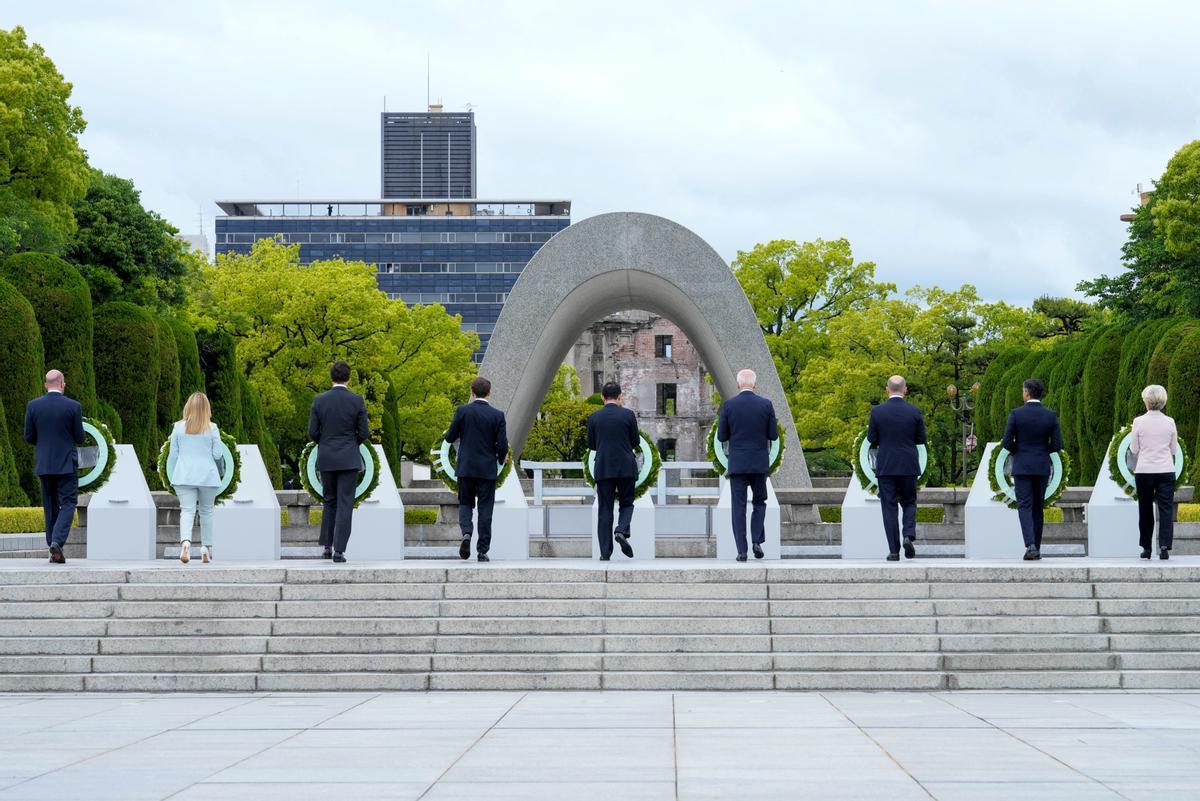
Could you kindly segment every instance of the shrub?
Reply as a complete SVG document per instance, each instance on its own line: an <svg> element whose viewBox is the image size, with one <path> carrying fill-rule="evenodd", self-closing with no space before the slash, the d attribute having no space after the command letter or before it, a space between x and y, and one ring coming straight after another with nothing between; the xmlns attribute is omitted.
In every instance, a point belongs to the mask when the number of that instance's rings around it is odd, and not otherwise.
<svg viewBox="0 0 1200 801"><path fill-rule="evenodd" d="M381 445L384 450L394 480L397 486L401 486L401 441L399 419L397 414L398 394L394 383L389 380L387 392L384 399L381 432Z"/></svg>
<svg viewBox="0 0 1200 801"><path fill-rule="evenodd" d="M168 436L174 422L180 418L182 407L180 400L180 365L175 335L170 323L162 316L155 319L158 335L160 367L157 397L157 422L158 434L155 441L160 441Z"/></svg>
<svg viewBox="0 0 1200 801"><path fill-rule="evenodd" d="M123 435L123 426L121 418L114 406L107 401L102 399L97 402L98 413L97 417L109 427L115 442L119 443L124 442Z"/></svg>
<svg viewBox="0 0 1200 801"><path fill-rule="evenodd" d="M1152 353L1147 369L1146 384L1157 384L1168 387L1170 368L1176 349L1183 340L1200 326L1195 320L1185 320L1167 328L1162 334Z"/></svg>
<svg viewBox="0 0 1200 801"><path fill-rule="evenodd" d="M1136 327L1122 344L1120 369L1114 393L1114 430L1118 430L1144 411L1144 406L1140 398L1141 391L1146 385L1146 376L1151 356L1165 330L1178 324L1178 319L1147 321Z"/></svg>
<svg viewBox="0 0 1200 801"><path fill-rule="evenodd" d="M245 437L244 442L258 446L273 487L282 489L282 475L278 449L266 426L258 393L243 375L239 374L240 389L243 411L243 429Z"/></svg>
<svg viewBox="0 0 1200 801"><path fill-rule="evenodd" d="M11 256L0 265L0 276L11 283L30 302L40 328L46 367L60 369L67 376L66 394L83 404L85 415L95 415L97 401L93 355L93 311L90 289L76 267L49 253L27 252Z"/></svg>
<svg viewBox="0 0 1200 801"><path fill-rule="evenodd" d="M1166 410L1175 420L1180 440L1190 446L1196 443L1200 419L1200 329L1196 329L1181 341L1175 351L1169 367L1168 405ZM1193 474L1197 473L1193 459Z"/></svg>
<svg viewBox="0 0 1200 801"><path fill-rule="evenodd" d="M1058 382L1061 388L1061 393L1057 401L1057 409L1064 446L1068 453L1077 453L1079 446L1077 423L1077 403L1083 374L1093 337L1090 335L1085 337L1078 337L1064 357L1064 362ZM1080 459L1072 459L1069 481L1078 484L1081 473Z"/></svg>
<svg viewBox="0 0 1200 801"><path fill-rule="evenodd" d="M1113 432L1114 387L1119 374L1122 340L1129 334L1129 329L1113 326L1100 331L1090 349L1083 373L1081 419L1077 424L1080 431L1080 440L1076 450L1072 452L1073 459L1082 462L1078 476L1086 483L1092 483L1098 473Z"/></svg>
<svg viewBox="0 0 1200 801"><path fill-rule="evenodd" d="M214 420L222 430L228 433L240 442L245 442L240 374L237 368L235 348L231 336L220 332L204 332L198 335L199 362L204 376L205 391L210 401Z"/></svg>
<svg viewBox="0 0 1200 801"><path fill-rule="evenodd" d="M191 394L196 391L204 391L204 377L200 367L199 352L195 332L185 321L177 317L166 317L165 320L175 340L179 366L179 407L181 408Z"/></svg>
<svg viewBox="0 0 1200 801"><path fill-rule="evenodd" d="M1026 354L1023 349L1009 349L998 354L989 365L980 381L981 385L980 398L977 406L976 419L977 434L982 442L996 441L1001 438L1007 410L1004 411L1005 417L1001 418L997 427L992 411L993 406L1002 408L1005 391L1003 378L1005 373ZM999 416L1002 412L998 411L995 415Z"/></svg>
<svg viewBox="0 0 1200 801"><path fill-rule="evenodd" d="M21 487L12 449L8 445L8 433L3 404L0 400L0 507L24 506L30 501Z"/></svg>
<svg viewBox="0 0 1200 801"><path fill-rule="evenodd" d="M944 522L945 512L942 506L930 507L917 506L917 523L922 524L939 524ZM840 506L818 506L821 523L842 523L842 510Z"/></svg>
<svg viewBox="0 0 1200 801"><path fill-rule="evenodd" d="M1046 356L1046 351L1033 351L1020 361L1006 373L1004 378L1005 384L1005 423L1007 419L1007 413L1024 403L1023 394L1023 385L1025 380L1031 378L1037 378L1048 384L1048 377L1040 372L1040 368Z"/></svg>
<svg viewBox="0 0 1200 801"><path fill-rule="evenodd" d="M36 317L30 302L11 284L0 278L0 401L5 411L8 434L6 445L11 449L19 482L29 500L35 503L40 502L40 490L34 472L34 450L23 441L24 415L27 402L41 393L44 376L43 348Z"/></svg>
<svg viewBox="0 0 1200 801"><path fill-rule="evenodd" d="M98 394L111 403L121 417L123 440L134 447L140 461L149 476L153 473L160 443L157 436L157 389L161 361L157 325L153 316L146 310L127 302L117 301L98 306L95 311L95 360Z"/></svg>
<svg viewBox="0 0 1200 801"><path fill-rule="evenodd" d="M8 534L43 533L45 525L43 509L39 507L18 506L10 508L0 508L0 533ZM78 513L77 512L72 525L78 526Z"/></svg>
<svg viewBox="0 0 1200 801"><path fill-rule="evenodd" d="M1189 504L1179 504L1177 507L1177 513L1176 522L1189 522L1193 523L1200 522L1200 503L1193 503Z"/></svg>
<svg viewBox="0 0 1200 801"><path fill-rule="evenodd" d="M439 511L436 509L410 509L406 508L404 513L405 525L432 525L438 522Z"/></svg>

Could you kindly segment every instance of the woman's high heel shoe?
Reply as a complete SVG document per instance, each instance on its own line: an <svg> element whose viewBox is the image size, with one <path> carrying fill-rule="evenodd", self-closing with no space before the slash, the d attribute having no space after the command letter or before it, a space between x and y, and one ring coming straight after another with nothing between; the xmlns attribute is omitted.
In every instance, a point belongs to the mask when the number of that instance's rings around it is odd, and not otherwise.
<svg viewBox="0 0 1200 801"><path fill-rule="evenodd" d="M180 562L186 565L190 560L190 542L185 540L181 543Z"/></svg>

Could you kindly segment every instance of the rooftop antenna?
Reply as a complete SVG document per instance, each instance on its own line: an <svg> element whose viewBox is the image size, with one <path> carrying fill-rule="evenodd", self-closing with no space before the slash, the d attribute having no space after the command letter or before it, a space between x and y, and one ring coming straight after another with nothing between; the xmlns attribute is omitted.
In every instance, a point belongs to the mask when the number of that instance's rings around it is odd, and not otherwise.
<svg viewBox="0 0 1200 801"><path fill-rule="evenodd" d="M430 54L427 50L427 101L426 106L429 107L431 98L430 85L430 74L431 70L430 65Z"/></svg>
<svg viewBox="0 0 1200 801"><path fill-rule="evenodd" d="M383 110L386 114L387 108L387 98L385 94L383 97Z"/></svg>

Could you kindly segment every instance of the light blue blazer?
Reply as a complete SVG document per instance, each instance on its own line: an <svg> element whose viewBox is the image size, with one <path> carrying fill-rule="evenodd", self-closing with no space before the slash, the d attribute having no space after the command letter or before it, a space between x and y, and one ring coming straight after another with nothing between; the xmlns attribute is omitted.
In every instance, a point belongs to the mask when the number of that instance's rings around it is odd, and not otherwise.
<svg viewBox="0 0 1200 801"><path fill-rule="evenodd" d="M186 434L184 421L177 421L173 427L167 467L167 473L173 486L218 487L221 481L216 462L222 453L220 435L216 424L211 424L210 432L206 434Z"/></svg>

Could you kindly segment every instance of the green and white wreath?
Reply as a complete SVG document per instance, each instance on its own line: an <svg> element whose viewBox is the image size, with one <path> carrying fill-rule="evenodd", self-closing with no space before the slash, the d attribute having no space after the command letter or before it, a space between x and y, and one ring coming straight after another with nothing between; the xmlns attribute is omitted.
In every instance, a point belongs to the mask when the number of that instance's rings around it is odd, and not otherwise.
<svg viewBox="0 0 1200 801"><path fill-rule="evenodd" d="M361 443L358 448L364 469L360 470L360 478L355 491L355 507L371 495L379 483L381 467L378 455L370 443ZM318 444L310 442L303 449L299 460L301 485L317 501L323 502L324 498L320 472L317 468Z"/></svg>
<svg viewBox="0 0 1200 801"><path fill-rule="evenodd" d="M642 456L642 463L635 483L634 498L641 498L650 488L656 484L661 465L661 459L657 448L648 434L644 431L639 429L640 441L640 452ZM588 450L583 462L584 479L590 487L595 487L594 466L596 455L596 451Z"/></svg>
<svg viewBox="0 0 1200 801"><path fill-rule="evenodd" d="M993 451L987 468L990 487L994 494L993 499L1013 509L1017 508L1015 487L1006 468L1012 454L1006 449L997 446ZM1064 451L1051 454L1051 473L1043 501L1043 507L1048 508L1054 505L1061 497L1065 489L1070 466L1070 456Z"/></svg>
<svg viewBox="0 0 1200 801"><path fill-rule="evenodd" d="M105 423L95 418L85 417L82 422L85 435L85 442L81 449L96 448L96 461L91 467L78 469L78 490L93 493L99 491L108 481L115 466L117 458L116 446L111 431Z"/></svg>
<svg viewBox="0 0 1200 801"><path fill-rule="evenodd" d="M226 469L217 488L215 502L220 503L234 495L240 482L240 475L241 463L236 441L231 435L221 432L220 436L222 449L221 455L225 462ZM171 438L163 442L157 460L157 470L159 478L164 488L173 494L177 494L170 480L167 467L169 462Z"/></svg>
<svg viewBox="0 0 1200 801"><path fill-rule="evenodd" d="M728 457L723 446L718 440L719 422L719 417L713 423L706 440L706 453L708 460L712 463L714 472L719 476L724 476L728 467ZM771 444L769 454L769 462L768 475L773 475L778 469L781 464L786 444L785 438L786 430L783 425L778 425L778 436Z"/></svg>
<svg viewBox="0 0 1200 801"><path fill-rule="evenodd" d="M432 459L432 468L448 489L455 493L458 493L458 483L456 471L456 462L452 454L454 446L443 438L437 448L429 452ZM511 472L514 460L513 454L510 448L507 460L502 464L497 462L497 470L496 486L500 487Z"/></svg>
<svg viewBox="0 0 1200 801"><path fill-rule="evenodd" d="M874 495L878 495L878 481L871 459L872 446L867 439L867 429L863 429L855 440L853 448L853 461L854 471L863 489ZM930 461L928 449L924 443L916 446L918 454L920 473L918 479L918 488L922 488L927 484L930 474L929 467Z"/></svg>
<svg viewBox="0 0 1200 801"><path fill-rule="evenodd" d="M1133 439L1132 426L1128 424L1116 434L1110 442L1107 453L1109 470L1111 478L1129 496L1136 499L1137 495L1134 471L1136 464L1135 455L1131 454L1129 449ZM1190 460L1183 442L1177 439L1174 461L1174 469L1177 488L1182 481L1182 476L1188 475Z"/></svg>

